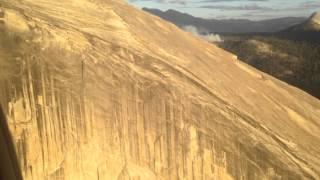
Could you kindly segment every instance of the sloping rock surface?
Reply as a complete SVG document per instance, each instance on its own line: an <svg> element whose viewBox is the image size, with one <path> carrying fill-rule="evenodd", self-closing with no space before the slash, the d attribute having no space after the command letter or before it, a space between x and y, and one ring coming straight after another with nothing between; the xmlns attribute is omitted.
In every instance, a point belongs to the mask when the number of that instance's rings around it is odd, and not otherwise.
<svg viewBox="0 0 320 180"><path fill-rule="evenodd" d="M320 12L315 12L311 17L311 21L313 21L315 23L320 24Z"/></svg>
<svg viewBox="0 0 320 180"><path fill-rule="evenodd" d="M311 32L318 33L320 32L320 14L319 12L315 12L304 22L300 24L295 25L283 31L286 32L291 31L301 33Z"/></svg>
<svg viewBox="0 0 320 180"><path fill-rule="evenodd" d="M156 17L145 13L117 0L94 1L84 0L0 0L0 102L6 113L24 178L29 179L148 179L320 179L320 173L320 101L303 92L256 70L236 60L235 56L199 39Z"/></svg>

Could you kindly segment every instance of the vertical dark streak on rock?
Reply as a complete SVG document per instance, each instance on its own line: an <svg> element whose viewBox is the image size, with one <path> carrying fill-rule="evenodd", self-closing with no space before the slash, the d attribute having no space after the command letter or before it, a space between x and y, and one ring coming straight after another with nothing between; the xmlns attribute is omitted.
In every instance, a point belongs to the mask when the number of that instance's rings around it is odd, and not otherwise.
<svg viewBox="0 0 320 180"><path fill-rule="evenodd" d="M28 57L26 58L27 74L27 83L28 81L27 87L29 87L28 93L29 95L30 104L31 112L31 118L34 119L37 115L35 99L34 95L35 96L34 92L33 81L31 65L30 66L32 59Z"/></svg>

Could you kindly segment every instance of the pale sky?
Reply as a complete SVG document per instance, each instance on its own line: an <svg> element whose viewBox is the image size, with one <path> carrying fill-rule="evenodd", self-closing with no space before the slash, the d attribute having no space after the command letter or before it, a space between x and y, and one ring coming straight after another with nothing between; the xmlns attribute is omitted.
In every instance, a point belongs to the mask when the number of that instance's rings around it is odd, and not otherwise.
<svg viewBox="0 0 320 180"><path fill-rule="evenodd" d="M314 11L320 11L320 0L127 0L132 4L140 8L144 7L161 9L162 10L174 9L198 17L221 19L248 19L255 20L268 19L282 17L307 17L311 15Z"/></svg>

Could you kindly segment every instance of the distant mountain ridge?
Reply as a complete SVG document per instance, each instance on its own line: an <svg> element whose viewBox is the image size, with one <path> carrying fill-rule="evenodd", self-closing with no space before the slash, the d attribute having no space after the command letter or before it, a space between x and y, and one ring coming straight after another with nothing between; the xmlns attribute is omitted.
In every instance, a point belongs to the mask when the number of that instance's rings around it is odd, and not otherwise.
<svg viewBox="0 0 320 180"><path fill-rule="evenodd" d="M162 11L158 9L143 8L143 10L157 16L161 17L161 18L171 22L178 26L183 27L181 26L191 25L196 27L199 29L203 29L203 31L207 31L219 33L250 33L255 32L268 33L280 31L301 23L305 21L307 18L299 17L289 17L273 19L258 21L253 21L246 19L230 19L224 20L210 19L206 19L192 16L192 15L184 13L174 10L170 9L166 11Z"/></svg>

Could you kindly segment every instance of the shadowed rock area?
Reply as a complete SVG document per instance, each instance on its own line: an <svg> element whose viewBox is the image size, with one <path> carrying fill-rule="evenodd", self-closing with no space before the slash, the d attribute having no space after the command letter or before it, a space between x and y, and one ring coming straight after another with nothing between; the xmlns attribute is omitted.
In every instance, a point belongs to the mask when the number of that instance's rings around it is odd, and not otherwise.
<svg viewBox="0 0 320 180"><path fill-rule="evenodd" d="M297 89L275 79L236 60L235 56L213 45L199 39L169 23L134 8L118 0L93 1L87 0L1 0L0 21L0 102L8 119L8 123L24 179L47 179L51 180L88 179L146 179L202 179L206 180L235 179L320 179L320 135L319 131L320 101Z"/></svg>

